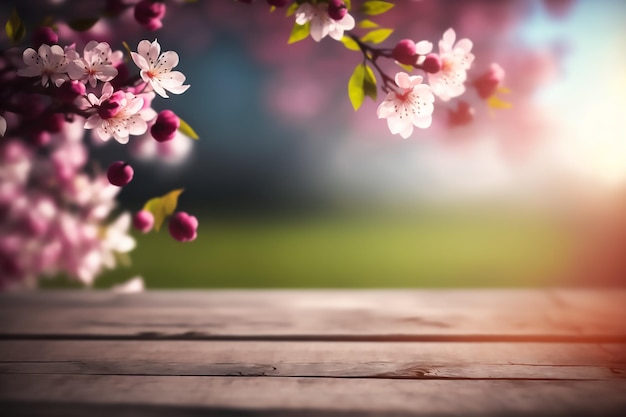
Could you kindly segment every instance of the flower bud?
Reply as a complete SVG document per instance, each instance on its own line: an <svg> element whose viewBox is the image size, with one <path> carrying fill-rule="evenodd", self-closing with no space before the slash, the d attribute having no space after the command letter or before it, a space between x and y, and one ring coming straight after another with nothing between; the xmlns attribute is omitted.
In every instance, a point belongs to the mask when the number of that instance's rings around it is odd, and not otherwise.
<svg viewBox="0 0 626 417"><path fill-rule="evenodd" d="M168 228L171 236L176 240L182 242L186 242L195 240L197 236L197 232L198 222L196 217L190 215L185 212L179 212L170 217Z"/></svg>
<svg viewBox="0 0 626 417"><path fill-rule="evenodd" d="M505 75L504 69L496 63L491 63L489 70L484 73L473 82L473 84L481 98L486 99L495 94Z"/></svg>
<svg viewBox="0 0 626 417"><path fill-rule="evenodd" d="M441 59L438 54L432 53L426 56L422 65L423 70L429 73L434 74L440 71L442 67L442 63Z"/></svg>
<svg viewBox="0 0 626 417"><path fill-rule="evenodd" d="M107 177L110 183L113 185L121 187L127 185L132 179L134 174L134 170L128 163L121 161L117 161L110 165L107 171Z"/></svg>
<svg viewBox="0 0 626 417"><path fill-rule="evenodd" d="M330 0L328 4L328 11L329 17L337 21L342 19L347 13L347 8L343 0Z"/></svg>
<svg viewBox="0 0 626 417"><path fill-rule="evenodd" d="M402 64L407 65L412 65L416 63L417 57L416 50L416 46L415 42L409 39L403 39L396 44L392 51L392 57L397 61Z"/></svg>
<svg viewBox="0 0 626 417"><path fill-rule="evenodd" d="M111 95L111 97L102 102L98 108L98 115L103 119L109 119L113 117L118 113L122 106L122 102L125 98L125 94L121 91L117 91Z"/></svg>
<svg viewBox="0 0 626 417"><path fill-rule="evenodd" d="M176 114L170 110L162 110L158 115L156 121L150 130L151 135L159 142L163 142L168 141L174 138L176 134L176 132L180 125L180 121Z"/></svg>
<svg viewBox="0 0 626 417"><path fill-rule="evenodd" d="M85 84L77 80L73 80L69 81L65 81L58 89L57 97L63 102L68 104L73 102L78 96L82 96L86 94L86 89Z"/></svg>
<svg viewBox="0 0 626 417"><path fill-rule="evenodd" d="M117 71L117 75L110 81L111 85L116 89L119 89L123 87L126 87L125 83L129 80L130 74L128 67L123 61L114 66Z"/></svg>
<svg viewBox="0 0 626 417"><path fill-rule="evenodd" d="M148 233L153 228L154 224L154 216L150 211L146 210L142 210L138 212L133 216L133 227L142 233Z"/></svg>
<svg viewBox="0 0 626 417"><path fill-rule="evenodd" d="M34 31L32 37L32 41L34 49L37 50L42 44L53 45L58 43L58 36L56 32L51 28L47 26L43 26Z"/></svg>
<svg viewBox="0 0 626 417"><path fill-rule="evenodd" d="M475 110L465 101L459 101L456 110L448 109L448 124L451 126L460 126L465 125L471 123L474 117Z"/></svg>
<svg viewBox="0 0 626 417"><path fill-rule="evenodd" d="M134 14L135 20L149 30L156 30L162 26L161 20L165 16L166 10L166 6L162 1L142 0L136 4L134 10Z"/></svg>

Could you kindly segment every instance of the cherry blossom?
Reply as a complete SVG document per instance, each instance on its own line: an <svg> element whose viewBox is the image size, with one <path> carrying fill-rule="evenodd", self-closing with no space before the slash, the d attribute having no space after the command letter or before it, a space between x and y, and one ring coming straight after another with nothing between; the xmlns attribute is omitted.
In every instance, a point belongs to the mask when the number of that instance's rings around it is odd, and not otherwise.
<svg viewBox="0 0 626 417"><path fill-rule="evenodd" d="M102 89L102 95L99 99L92 93L88 94L88 100L90 104L98 109L98 112L89 117L85 123L85 129L94 129L99 138L106 141L112 137L120 143L124 144L129 142L129 135L140 135L146 132L148 126L141 112L144 102L143 98L135 96L134 93L118 91L116 93L110 83L105 83Z"/></svg>
<svg viewBox="0 0 626 417"><path fill-rule="evenodd" d="M318 42L328 35L335 40L341 40L345 31L355 28L355 19L347 12L341 20L335 20L329 16L327 3L322 3L315 5L308 3L302 3L295 12L296 24L303 25L310 22L310 34L312 39Z"/></svg>
<svg viewBox="0 0 626 417"><path fill-rule="evenodd" d="M137 52L131 52L133 61L140 69L140 77L151 86L157 94L164 98L168 97L166 90L175 94L180 94L186 91L190 85L183 85L186 77L180 72L171 70L178 65L179 59L178 54L173 51L169 51L162 53L160 45L156 39L151 43L146 40L142 40L138 45Z"/></svg>
<svg viewBox="0 0 626 417"><path fill-rule="evenodd" d="M467 78L467 71L470 67L474 59L474 55L470 52L473 45L469 39L464 38L455 43L456 35L454 30L450 28L444 34L439 43L439 54L441 61L441 70L436 73L428 73L428 79L429 83L434 93L443 101L447 101L464 93L465 89L464 83Z"/></svg>
<svg viewBox="0 0 626 417"><path fill-rule="evenodd" d="M130 213L124 212L115 220L105 228L103 238L100 240L101 244L101 250L102 264L108 268L114 268L116 264L115 254L126 253L134 249L136 245L136 241L128 234L132 223L132 218Z"/></svg>
<svg viewBox="0 0 626 417"><path fill-rule="evenodd" d="M95 87L98 80L104 82L110 81L117 76L118 72L114 65L122 59L123 55L121 51L112 52L108 43L104 42L90 41L85 47L83 53L83 57L75 60L69 63L67 69L68 74L71 79L85 81L89 83L91 87Z"/></svg>
<svg viewBox="0 0 626 417"><path fill-rule="evenodd" d="M395 75L395 82L401 91L390 91L377 110L378 118L387 118L388 126L392 134L397 134L406 139L411 135L415 126L422 128L427 128L431 125L432 119L434 96L429 86L422 83L423 76L410 76L406 73L400 72Z"/></svg>
<svg viewBox="0 0 626 417"><path fill-rule="evenodd" d="M64 49L58 45L54 45L50 46L46 44L42 44L36 52L33 48L27 48L23 54L23 60L27 67L16 70L18 75L26 77L32 77L41 76L41 84L47 87L49 80L58 87L67 79L66 70L70 61Z"/></svg>

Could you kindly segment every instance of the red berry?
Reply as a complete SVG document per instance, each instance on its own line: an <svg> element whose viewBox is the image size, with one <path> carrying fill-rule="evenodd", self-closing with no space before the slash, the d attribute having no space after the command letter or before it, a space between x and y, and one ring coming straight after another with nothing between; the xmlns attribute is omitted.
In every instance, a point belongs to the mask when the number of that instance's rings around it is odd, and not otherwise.
<svg viewBox="0 0 626 417"><path fill-rule="evenodd" d="M128 163L121 161L117 161L110 165L107 171L107 177L110 183L113 185L121 187L127 185L132 179L134 174L134 170Z"/></svg>
<svg viewBox="0 0 626 417"><path fill-rule="evenodd" d="M149 232L152 228L154 224L154 218L153 214L149 211L146 210L142 210L138 212L133 216L133 226L139 231L143 233Z"/></svg>
<svg viewBox="0 0 626 417"><path fill-rule="evenodd" d="M442 63L441 58L436 54L432 53L427 55L422 65L423 70L427 72L432 74L436 73L440 71L442 67Z"/></svg>
<svg viewBox="0 0 626 417"><path fill-rule="evenodd" d="M397 61L405 65L412 65L416 63L417 57L416 50L416 46L415 42L409 39L403 39L393 48L392 53L392 57Z"/></svg>
<svg viewBox="0 0 626 417"><path fill-rule="evenodd" d="M180 120L175 113L170 110L162 110L158 115L156 121L150 130L152 136L159 142L169 141L174 138L177 131L180 125Z"/></svg>
<svg viewBox="0 0 626 417"><path fill-rule="evenodd" d="M328 13L331 18L335 20L341 20L347 13L347 8L343 0L330 0L328 4Z"/></svg>
<svg viewBox="0 0 626 417"><path fill-rule="evenodd" d="M168 228L171 236L176 240L182 242L186 242L195 240L197 236L197 232L198 222L196 217L190 215L185 212L178 212L171 217L169 221Z"/></svg>

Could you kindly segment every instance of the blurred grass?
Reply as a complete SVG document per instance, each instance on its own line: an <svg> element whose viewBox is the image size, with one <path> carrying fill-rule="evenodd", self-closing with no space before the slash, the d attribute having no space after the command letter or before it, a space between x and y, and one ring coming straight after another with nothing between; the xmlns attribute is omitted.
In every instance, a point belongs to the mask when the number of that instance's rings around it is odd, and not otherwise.
<svg viewBox="0 0 626 417"><path fill-rule="evenodd" d="M534 286L552 284L568 261L570 242L566 233L544 218L498 214L462 215L455 213L431 213L417 216L340 216L332 215L301 218L270 219L205 217L201 220L198 239L191 243L181 244L170 238L166 229L143 236L137 235L138 247L131 253L132 265L107 272L97 280L96 287L106 288L137 275L143 276L148 288L243 288L287 287L294 288L339 287L435 287ZM67 281L57 279L46 283L45 287L66 287Z"/></svg>

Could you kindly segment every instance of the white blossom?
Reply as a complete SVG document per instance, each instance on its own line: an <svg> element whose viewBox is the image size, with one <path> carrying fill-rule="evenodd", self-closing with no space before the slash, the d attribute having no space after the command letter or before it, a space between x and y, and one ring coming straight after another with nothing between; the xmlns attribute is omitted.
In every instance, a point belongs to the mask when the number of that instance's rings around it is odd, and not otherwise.
<svg viewBox="0 0 626 417"><path fill-rule="evenodd" d="M298 25L303 25L310 21L310 35L317 43L327 35L336 40L341 40L345 31L355 28L355 20L350 14L346 13L344 17L340 20L335 20L330 17L328 13L328 3L322 3L315 5L308 3L303 3L297 9L295 13L295 20Z"/></svg>
<svg viewBox="0 0 626 417"><path fill-rule="evenodd" d="M166 90L175 94L181 94L189 88L189 85L183 85L186 77L180 72L171 70L178 65L179 59L178 54L173 51L161 52L160 44L155 40L151 43L146 40L142 40L138 45L137 52L132 52L131 55L133 60L140 70L140 76L145 82L149 83L156 93L165 98L168 97Z"/></svg>
<svg viewBox="0 0 626 417"><path fill-rule="evenodd" d="M33 48L27 48L23 53L23 61L27 66L18 70L17 74L21 76L30 77L41 76L41 82L43 86L47 86L49 81L58 86L68 79L66 73L69 60L64 49L58 45L54 45L50 46L43 43L36 52Z"/></svg>

